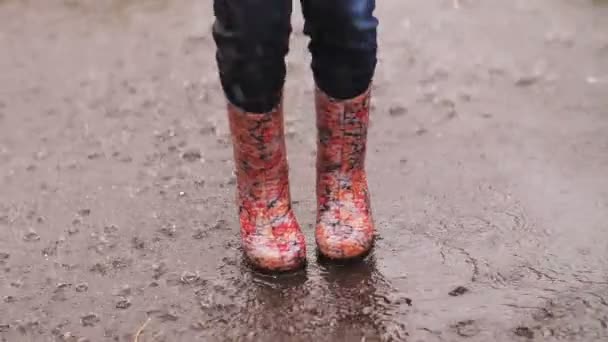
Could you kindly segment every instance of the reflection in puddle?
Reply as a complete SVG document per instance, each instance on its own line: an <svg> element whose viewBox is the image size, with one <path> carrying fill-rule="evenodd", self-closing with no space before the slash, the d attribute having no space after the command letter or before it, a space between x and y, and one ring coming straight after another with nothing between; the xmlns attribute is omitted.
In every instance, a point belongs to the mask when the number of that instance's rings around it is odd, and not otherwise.
<svg viewBox="0 0 608 342"><path fill-rule="evenodd" d="M365 261L343 265L324 263L320 265L312 263L305 271L277 276L264 275L252 271L243 264L228 283L207 289L214 298L202 305L207 316L201 319L206 322L204 330L207 337L218 337L230 339L248 336L255 339L270 340L280 340L298 338L330 340L403 340L408 335L402 320L407 313L412 300L400 296L377 269L375 259L370 257Z"/></svg>

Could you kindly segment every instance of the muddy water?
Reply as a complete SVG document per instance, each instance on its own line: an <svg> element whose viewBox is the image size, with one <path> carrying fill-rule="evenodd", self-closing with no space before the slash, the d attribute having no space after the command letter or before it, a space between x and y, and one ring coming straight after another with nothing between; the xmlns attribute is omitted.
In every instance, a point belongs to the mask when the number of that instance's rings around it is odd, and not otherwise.
<svg viewBox="0 0 608 342"><path fill-rule="evenodd" d="M239 249L233 194L232 160L222 95L217 80L209 30L212 20L210 1L0 0L0 319L1 341L132 341L140 331L139 341L309 340L332 341L602 341L608 338L608 73L608 9L602 1L382 1L377 12L382 21L380 62L376 82L368 168L380 237L374 253L363 263L351 265L323 264L315 259L312 230L314 219L314 131L311 81L301 16L295 15L287 85L287 132L294 204L309 241L309 267L301 273L275 277L253 273L243 262Z"/></svg>

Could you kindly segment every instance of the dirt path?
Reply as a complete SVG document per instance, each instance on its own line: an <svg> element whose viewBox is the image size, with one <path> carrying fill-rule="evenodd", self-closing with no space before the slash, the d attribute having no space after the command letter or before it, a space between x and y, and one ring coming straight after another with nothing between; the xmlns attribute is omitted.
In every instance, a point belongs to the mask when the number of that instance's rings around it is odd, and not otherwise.
<svg viewBox="0 0 608 342"><path fill-rule="evenodd" d="M350 267L317 264L312 243L314 139L311 82L301 17L296 14L287 90L289 152L295 206L310 243L310 265L304 274L275 278L254 274L244 266L239 251L233 195L232 161L221 92L217 82L210 33L211 1L179 0L0 0L0 300L0 341L132 341L139 328L149 319L138 341L300 340L305 341L607 341L608 333L608 5L605 1L527 0L380 0L378 14L382 21L381 61L376 81L369 168L376 217L382 237L368 262Z"/></svg>

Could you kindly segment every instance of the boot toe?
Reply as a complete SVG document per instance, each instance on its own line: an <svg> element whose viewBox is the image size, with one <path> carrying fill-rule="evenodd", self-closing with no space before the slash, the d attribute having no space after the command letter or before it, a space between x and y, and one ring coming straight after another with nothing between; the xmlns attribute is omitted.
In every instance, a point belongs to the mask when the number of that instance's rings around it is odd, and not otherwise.
<svg viewBox="0 0 608 342"><path fill-rule="evenodd" d="M317 227L316 236L317 245L320 253L327 258L337 260L345 260L361 258L367 255L370 251L373 245L374 237L372 230L359 230L348 227L341 229L329 229L321 224ZM345 231L349 233L344 234Z"/></svg>
<svg viewBox="0 0 608 342"><path fill-rule="evenodd" d="M274 242L252 243L246 244L245 253L249 261L256 269L273 272L280 272L297 270L305 265L306 261L306 253L304 244L297 240L293 240L283 244L278 244Z"/></svg>

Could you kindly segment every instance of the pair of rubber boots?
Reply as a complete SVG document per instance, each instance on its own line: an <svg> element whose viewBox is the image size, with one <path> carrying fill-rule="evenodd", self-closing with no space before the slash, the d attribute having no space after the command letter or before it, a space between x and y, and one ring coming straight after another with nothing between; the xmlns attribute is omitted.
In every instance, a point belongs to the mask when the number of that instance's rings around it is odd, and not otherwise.
<svg viewBox="0 0 608 342"><path fill-rule="evenodd" d="M288 271L298 269L306 263L306 246L304 236L292 210L284 133L283 109L281 103L269 113L249 113L229 104L228 109L237 180L237 201L239 209L242 243L245 254L254 267L267 271ZM373 247L374 231L367 180L364 166L369 118L370 90L355 98L347 100L335 100L318 89L315 93L318 131L317 170L317 220L315 234L318 250L323 257L335 260L349 260L365 256Z"/></svg>

